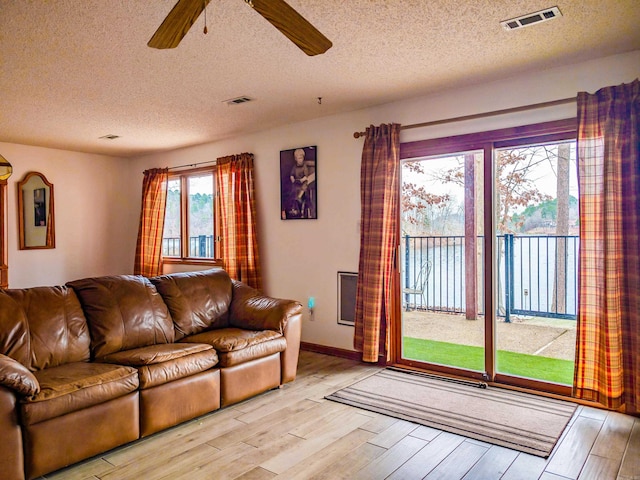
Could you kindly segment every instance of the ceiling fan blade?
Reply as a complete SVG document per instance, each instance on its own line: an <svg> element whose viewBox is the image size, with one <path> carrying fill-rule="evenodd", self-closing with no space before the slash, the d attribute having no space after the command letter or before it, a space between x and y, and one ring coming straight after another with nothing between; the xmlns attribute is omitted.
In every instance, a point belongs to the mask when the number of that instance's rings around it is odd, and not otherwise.
<svg viewBox="0 0 640 480"><path fill-rule="evenodd" d="M178 0L178 1L149 41L148 46L154 48L163 49L176 48L193 24L211 0Z"/></svg>
<svg viewBox="0 0 640 480"><path fill-rule="evenodd" d="M325 53L332 46L332 42L329 40L295 10L291 7L283 0L244 0L250 5L261 15L309 56Z"/></svg>

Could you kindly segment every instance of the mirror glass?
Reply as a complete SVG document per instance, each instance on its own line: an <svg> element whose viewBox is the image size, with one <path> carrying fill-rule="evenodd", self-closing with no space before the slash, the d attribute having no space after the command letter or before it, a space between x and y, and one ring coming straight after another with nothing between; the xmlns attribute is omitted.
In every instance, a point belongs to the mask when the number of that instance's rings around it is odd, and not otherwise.
<svg viewBox="0 0 640 480"><path fill-rule="evenodd" d="M49 183L43 174L36 172L29 172L18 185L18 194L20 249L32 249L55 248L54 212L54 204L53 185Z"/></svg>

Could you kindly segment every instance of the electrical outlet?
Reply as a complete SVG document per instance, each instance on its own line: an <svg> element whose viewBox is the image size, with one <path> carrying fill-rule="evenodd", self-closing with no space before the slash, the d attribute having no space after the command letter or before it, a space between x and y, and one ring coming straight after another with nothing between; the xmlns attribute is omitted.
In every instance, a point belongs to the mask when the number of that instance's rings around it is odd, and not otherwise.
<svg viewBox="0 0 640 480"><path fill-rule="evenodd" d="M310 318L311 321L314 321L314 316L315 298L313 297L309 297L308 300L307 306L308 306Z"/></svg>

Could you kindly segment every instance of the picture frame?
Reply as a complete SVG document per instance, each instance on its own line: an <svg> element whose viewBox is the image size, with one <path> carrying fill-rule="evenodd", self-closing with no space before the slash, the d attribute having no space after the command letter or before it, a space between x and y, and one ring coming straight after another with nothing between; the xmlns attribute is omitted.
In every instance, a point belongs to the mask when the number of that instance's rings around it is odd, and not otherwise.
<svg viewBox="0 0 640 480"><path fill-rule="evenodd" d="M338 306L337 310L338 316L337 322L339 325L354 326L355 324L355 309L357 285L358 273L356 272L338 271Z"/></svg>
<svg viewBox="0 0 640 480"><path fill-rule="evenodd" d="M308 219L317 219L317 146L305 146L280 151L280 170L281 220Z"/></svg>

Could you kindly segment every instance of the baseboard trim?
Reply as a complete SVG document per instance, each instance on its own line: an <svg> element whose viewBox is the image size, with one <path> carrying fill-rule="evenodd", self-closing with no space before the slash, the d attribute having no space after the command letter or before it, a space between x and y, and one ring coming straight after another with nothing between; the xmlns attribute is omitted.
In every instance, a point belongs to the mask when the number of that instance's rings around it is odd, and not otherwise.
<svg viewBox="0 0 640 480"><path fill-rule="evenodd" d="M357 361L361 361L362 355L360 352L354 351L333 347L310 343L305 342L301 342L300 346L301 350L317 353L335 356L338 357Z"/></svg>
<svg viewBox="0 0 640 480"><path fill-rule="evenodd" d="M305 342L301 342L300 346L301 350L317 353L334 356L356 361L370 365L377 365L374 363L362 362L362 354L361 352L349 350L333 347ZM386 363L381 355L377 364L385 367Z"/></svg>

